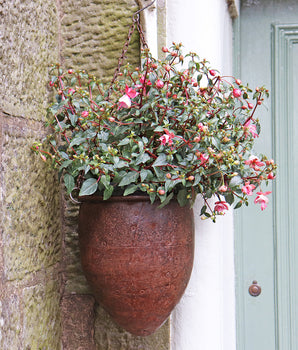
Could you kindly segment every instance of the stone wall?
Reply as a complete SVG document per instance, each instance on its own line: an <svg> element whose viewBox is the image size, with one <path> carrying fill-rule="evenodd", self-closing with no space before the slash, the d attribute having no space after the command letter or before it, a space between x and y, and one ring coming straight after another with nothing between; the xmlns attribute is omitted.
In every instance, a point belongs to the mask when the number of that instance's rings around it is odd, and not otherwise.
<svg viewBox="0 0 298 350"><path fill-rule="evenodd" d="M60 300L61 278L60 270L61 252L61 233L58 183L55 174L30 151L30 144L45 133L41 122L45 113L45 107L49 99L47 87L47 72L49 63L58 59L57 40L57 30L58 26L56 4L49 0L23 1L0 1L0 73L0 148L1 170L0 178L1 218L0 241L0 348L4 350L35 349L59 349L61 336L60 315Z"/></svg>
<svg viewBox="0 0 298 350"><path fill-rule="evenodd" d="M33 140L41 139L46 133L43 123L47 105L52 97L48 89L48 68L51 63L60 62L66 67L83 68L108 80L113 74L131 23L131 16L138 8L134 0L83 0L79 2L70 0L0 0L0 147L1 172L0 177L1 218L0 239L0 350L37 350L41 349L56 350L62 349L66 350L164 350L169 349L169 327L168 323L153 335L145 338L134 337L113 324L109 317L95 302L81 270L77 239L77 222L78 206L72 203L61 191L55 173L30 150ZM139 38L135 32L127 56L133 65L139 63Z"/></svg>

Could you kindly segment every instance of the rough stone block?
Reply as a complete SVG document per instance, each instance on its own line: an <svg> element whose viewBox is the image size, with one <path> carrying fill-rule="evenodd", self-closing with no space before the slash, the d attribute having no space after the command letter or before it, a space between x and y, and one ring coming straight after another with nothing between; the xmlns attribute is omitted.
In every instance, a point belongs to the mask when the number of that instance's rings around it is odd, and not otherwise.
<svg viewBox="0 0 298 350"><path fill-rule="evenodd" d="M0 307L0 348L3 350L15 350L22 349L22 336L21 338L22 330L22 314L20 308L20 303L18 295L13 294L9 296L4 298L3 297Z"/></svg>
<svg viewBox="0 0 298 350"><path fill-rule="evenodd" d="M48 0L37 0L33 1L15 0L0 1L0 69L1 73L0 86L0 93L1 107L6 113L16 116L25 116L29 119L39 120L43 118L44 113L48 98L47 86L48 76L48 69L51 64L58 61L58 19L56 5L56 1Z"/></svg>
<svg viewBox="0 0 298 350"><path fill-rule="evenodd" d="M63 350L96 350L94 339L94 298L89 295L65 295L62 300L61 306L62 318L63 337L62 338Z"/></svg>
<svg viewBox="0 0 298 350"><path fill-rule="evenodd" d="M103 350L105 349L114 350L170 350L169 327L169 320L158 330L152 335L144 337L134 336L120 328L113 322L108 314L97 304L96 310L95 331L95 335L97 350Z"/></svg>
<svg viewBox="0 0 298 350"><path fill-rule="evenodd" d="M2 238L4 257L4 276L10 280L22 278L25 274L53 265L61 258L61 233L60 224L59 189L55 173L49 170L47 166L30 150L30 146L38 134L29 134L25 126L18 126L8 124L3 127L2 144L1 187L3 206L2 220L3 228Z"/></svg>
<svg viewBox="0 0 298 350"><path fill-rule="evenodd" d="M72 67L85 69L90 72L107 81L112 77L122 51L123 46L127 38L128 30L132 22L131 16L138 8L134 0L87 0L81 1L79 7L76 1L66 0L61 3L62 14L63 12L61 27L62 49L62 55L63 65L67 68ZM126 57L128 61L133 65L139 65L140 60L139 53L139 35L135 29Z"/></svg>
<svg viewBox="0 0 298 350"><path fill-rule="evenodd" d="M44 285L41 284L30 287L24 289L23 293L24 311L24 324L23 328L24 336L24 345L23 349L30 350L37 350L41 349L48 350L57 350L61 349L61 332L60 309L60 305L59 282L51 281Z"/></svg>
<svg viewBox="0 0 298 350"><path fill-rule="evenodd" d="M78 219L79 207L76 203L75 205L65 194L64 199L64 212L63 228L64 238L64 249L63 258L65 269L64 268L65 289L65 293L90 294L91 292L84 275L82 269L81 265L79 245L78 236Z"/></svg>

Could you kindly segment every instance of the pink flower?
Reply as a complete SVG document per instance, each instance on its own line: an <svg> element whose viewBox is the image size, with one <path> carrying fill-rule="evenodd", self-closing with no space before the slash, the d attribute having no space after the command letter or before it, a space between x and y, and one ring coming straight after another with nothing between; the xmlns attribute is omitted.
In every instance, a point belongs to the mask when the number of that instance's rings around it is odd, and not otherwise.
<svg viewBox="0 0 298 350"><path fill-rule="evenodd" d="M129 85L126 85L125 90L126 95L131 99L136 97L138 94L139 93L135 90L129 87L127 86Z"/></svg>
<svg viewBox="0 0 298 350"><path fill-rule="evenodd" d="M272 193L271 191L268 191L264 193L262 192L257 192L257 196L254 201L254 203L260 203L261 205L261 210L264 210L267 206L267 202L268 204L269 200L266 196Z"/></svg>
<svg viewBox="0 0 298 350"><path fill-rule="evenodd" d="M208 127L203 125L202 123L198 123L197 127L198 127L199 130L205 133L208 129Z"/></svg>
<svg viewBox="0 0 298 350"><path fill-rule="evenodd" d="M163 81L162 82L159 78L156 82L156 87L159 89L163 88L164 84Z"/></svg>
<svg viewBox="0 0 298 350"><path fill-rule="evenodd" d="M123 108L130 108L131 106L131 100L129 96L125 94L119 99L119 104L118 109Z"/></svg>
<svg viewBox="0 0 298 350"><path fill-rule="evenodd" d="M152 85L151 81L149 80L145 80L145 77L143 76L141 76L140 81L141 84L145 84L149 86Z"/></svg>
<svg viewBox="0 0 298 350"><path fill-rule="evenodd" d="M253 194L253 190L255 189L255 185L251 184L250 184L249 180L248 182L245 182L245 185L241 188L243 189L241 189L243 193L247 194L249 196Z"/></svg>
<svg viewBox="0 0 298 350"><path fill-rule="evenodd" d="M226 192L228 188L226 185L223 185L219 187L219 191L222 192Z"/></svg>
<svg viewBox="0 0 298 350"><path fill-rule="evenodd" d="M232 94L233 92L233 95L235 98L239 98L240 97L242 93L240 89L238 89L234 88Z"/></svg>
<svg viewBox="0 0 298 350"><path fill-rule="evenodd" d="M273 180L274 178L275 180L275 177L273 173L272 172L268 174L267 179Z"/></svg>
<svg viewBox="0 0 298 350"><path fill-rule="evenodd" d="M139 93L135 90L131 88L126 85L125 89L125 93L119 100L119 104L118 109L123 108L130 108L131 106L131 99L136 97Z"/></svg>
<svg viewBox="0 0 298 350"><path fill-rule="evenodd" d="M253 123L251 126L250 121L250 120L244 124L244 127L246 138L249 131L255 139L255 137L259 137L259 134L257 132L256 127Z"/></svg>
<svg viewBox="0 0 298 350"><path fill-rule="evenodd" d="M215 204L214 211L224 215L224 210L228 210L229 209L227 203L224 201L219 201L215 202Z"/></svg>
<svg viewBox="0 0 298 350"><path fill-rule="evenodd" d="M248 165L254 169L254 170L258 171L261 169L258 167L266 165L264 164L266 163L261 162L258 157L257 157L253 155L251 155L248 160L245 161L245 164Z"/></svg>
<svg viewBox="0 0 298 350"><path fill-rule="evenodd" d="M212 70L209 70L210 75L215 76L216 75L216 71L211 69Z"/></svg>
<svg viewBox="0 0 298 350"><path fill-rule="evenodd" d="M171 133L166 129L164 129L165 133L165 134L160 137L159 139L162 145L166 145L168 143L170 145L174 144L173 143L173 141L172 141L175 136L174 133L171 132Z"/></svg>
<svg viewBox="0 0 298 350"><path fill-rule="evenodd" d="M75 90L71 88L68 90L68 94L72 94L76 91Z"/></svg>
<svg viewBox="0 0 298 350"><path fill-rule="evenodd" d="M202 154L202 152L200 155L201 165L205 164L208 160L209 158L210 157L206 154Z"/></svg>
<svg viewBox="0 0 298 350"><path fill-rule="evenodd" d="M81 117L85 118L89 116L89 112L88 111L84 111L81 113Z"/></svg>

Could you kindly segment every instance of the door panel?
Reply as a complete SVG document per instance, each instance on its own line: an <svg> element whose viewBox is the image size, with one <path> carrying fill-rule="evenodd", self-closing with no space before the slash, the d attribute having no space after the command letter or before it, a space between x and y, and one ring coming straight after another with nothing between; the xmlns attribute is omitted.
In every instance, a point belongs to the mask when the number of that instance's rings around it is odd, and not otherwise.
<svg viewBox="0 0 298 350"><path fill-rule="evenodd" d="M265 85L270 89L271 95L266 108L260 108L258 114L262 124L261 136L262 140L257 140L256 153L271 154L279 166L278 175L274 186L270 204L264 212L260 213L260 208L252 204L242 212L236 211L236 227L235 231L236 243L237 317L237 350L298 350L297 336L298 318L297 294L298 290L298 240L297 236L298 206L295 201L298 195L298 185L295 179L298 169L298 0L247 0L242 2L239 29L239 46L236 45L236 64L239 68L238 76L252 87L259 85ZM258 297L252 297L247 290L255 279L263 290ZM263 187L263 191L272 189Z"/></svg>

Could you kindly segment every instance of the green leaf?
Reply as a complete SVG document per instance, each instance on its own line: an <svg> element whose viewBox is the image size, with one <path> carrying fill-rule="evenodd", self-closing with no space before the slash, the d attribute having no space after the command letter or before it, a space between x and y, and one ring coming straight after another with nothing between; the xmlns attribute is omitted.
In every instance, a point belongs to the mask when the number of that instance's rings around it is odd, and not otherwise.
<svg viewBox="0 0 298 350"><path fill-rule="evenodd" d="M79 197L80 196L90 195L96 192L97 188L97 179L93 178L88 178L90 179L85 180L82 185L81 189L79 193Z"/></svg>
<svg viewBox="0 0 298 350"><path fill-rule="evenodd" d="M73 141L71 141L69 146L71 147L75 145L79 145L83 143L83 141L84 143L86 139L83 137L76 137L71 140Z"/></svg>
<svg viewBox="0 0 298 350"><path fill-rule="evenodd" d="M138 188L138 186L136 185L132 185L128 187L127 187L124 192L123 196L126 196L131 194L135 192Z"/></svg>
<svg viewBox="0 0 298 350"><path fill-rule="evenodd" d="M67 194L70 194L73 190L75 186L75 182L73 176L72 176L69 174L65 174L64 177L64 183L66 187L67 191Z"/></svg>
<svg viewBox="0 0 298 350"><path fill-rule="evenodd" d="M119 146L127 145L130 141L129 138L125 138L119 142L118 145Z"/></svg>
<svg viewBox="0 0 298 350"><path fill-rule="evenodd" d="M167 165L168 161L167 163L167 158L165 154L160 154L157 159L156 159L152 165L153 166L162 166Z"/></svg>
<svg viewBox="0 0 298 350"><path fill-rule="evenodd" d="M142 163L146 163L151 157L148 155L150 154L144 153L142 154L141 154L136 158L136 162L135 164L137 165Z"/></svg>
<svg viewBox="0 0 298 350"><path fill-rule="evenodd" d="M235 205L234 209L237 209L241 207L243 203L244 202L240 201Z"/></svg>
<svg viewBox="0 0 298 350"><path fill-rule="evenodd" d="M204 215L207 209L207 207L205 204L201 209L200 216Z"/></svg>
<svg viewBox="0 0 298 350"><path fill-rule="evenodd" d="M122 179L119 184L119 186L125 186L131 183L136 181L138 179L139 175L139 173L137 172L132 171L132 172L127 173Z"/></svg>
<svg viewBox="0 0 298 350"><path fill-rule="evenodd" d="M179 205L182 207L186 205L188 201L187 198L187 190L185 189L181 189L178 193L177 198Z"/></svg>
<svg viewBox="0 0 298 350"><path fill-rule="evenodd" d="M157 126L154 130L154 132L163 132L164 130L165 129L161 126Z"/></svg>
<svg viewBox="0 0 298 350"><path fill-rule="evenodd" d="M228 192L229 193L225 193L224 196L227 203L231 205L234 201L234 195L232 193Z"/></svg>
<svg viewBox="0 0 298 350"><path fill-rule="evenodd" d="M110 185L110 176L106 175L102 175L100 180L100 184L101 182L107 190L108 189Z"/></svg>
<svg viewBox="0 0 298 350"><path fill-rule="evenodd" d="M114 188L112 185L109 185L104 191L103 195L103 199L106 200L110 198L113 192Z"/></svg>
<svg viewBox="0 0 298 350"><path fill-rule="evenodd" d="M63 169L68 167L73 161L74 160L67 160L63 162L62 162L60 166L59 171L61 171Z"/></svg>
<svg viewBox="0 0 298 350"><path fill-rule="evenodd" d="M151 178L153 174L152 173L151 171L146 169L142 169L140 173L141 181L143 182L147 177Z"/></svg>

